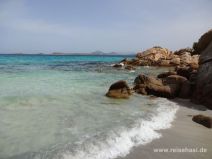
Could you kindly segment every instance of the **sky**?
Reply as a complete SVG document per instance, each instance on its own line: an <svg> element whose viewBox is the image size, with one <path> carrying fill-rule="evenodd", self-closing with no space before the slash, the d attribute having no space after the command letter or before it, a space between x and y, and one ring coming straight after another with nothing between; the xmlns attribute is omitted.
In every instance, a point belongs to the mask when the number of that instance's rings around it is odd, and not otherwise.
<svg viewBox="0 0 212 159"><path fill-rule="evenodd" d="M192 46L193 42L197 41L203 33L212 28L212 0L0 0L0 53L40 53L63 52L81 53L86 52L92 52L98 50L106 52L135 52L144 50L153 46L160 46L168 48L171 50Z"/></svg>

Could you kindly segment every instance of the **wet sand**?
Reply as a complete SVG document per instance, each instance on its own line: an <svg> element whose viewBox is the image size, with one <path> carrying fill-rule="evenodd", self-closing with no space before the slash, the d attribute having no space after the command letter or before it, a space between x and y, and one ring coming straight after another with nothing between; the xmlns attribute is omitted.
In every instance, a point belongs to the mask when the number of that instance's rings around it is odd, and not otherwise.
<svg viewBox="0 0 212 159"><path fill-rule="evenodd" d="M177 99L173 101L179 103L180 107L176 115L176 119L174 120L170 129L158 131L162 133L162 137L151 142L145 145L142 145L131 150L131 153L124 157L118 159L180 159L212 159L212 130L205 127L192 121L192 115L202 114L212 116L212 110L207 110L204 106L192 104L187 100ZM169 149L176 148L181 149L186 148L190 149L191 148L197 148L198 150L202 148L207 149L207 152L154 152L154 149L160 149L162 148Z"/></svg>

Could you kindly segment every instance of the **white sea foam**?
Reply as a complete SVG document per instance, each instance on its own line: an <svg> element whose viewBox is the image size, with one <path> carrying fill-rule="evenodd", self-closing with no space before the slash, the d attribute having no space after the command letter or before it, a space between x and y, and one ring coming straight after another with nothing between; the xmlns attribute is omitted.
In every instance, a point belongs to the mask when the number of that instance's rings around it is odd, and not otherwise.
<svg viewBox="0 0 212 159"><path fill-rule="evenodd" d="M177 104L171 102L166 99L158 99L155 103L159 106L154 113L146 119L140 119L134 124L132 128L124 128L118 131L114 132L110 132L106 138L98 138L98 140L94 142L89 142L85 144L79 149L75 152L70 152L66 151L62 155L64 159L110 159L115 158L119 156L123 156L127 155L134 146L143 145L148 143L155 139L159 138L163 135L156 130L166 129L171 127L171 122L174 120L176 112L178 108Z"/></svg>

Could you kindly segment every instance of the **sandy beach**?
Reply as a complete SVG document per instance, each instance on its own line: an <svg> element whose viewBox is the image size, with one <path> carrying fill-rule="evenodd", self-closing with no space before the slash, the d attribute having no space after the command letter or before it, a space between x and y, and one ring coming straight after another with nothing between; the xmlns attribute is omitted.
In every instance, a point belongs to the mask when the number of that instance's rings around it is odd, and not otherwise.
<svg viewBox="0 0 212 159"><path fill-rule="evenodd" d="M160 131L162 133L162 137L153 141L150 143L132 149L131 153L121 159L155 159L153 158L162 159L180 159L178 158L185 159L211 159L212 153L211 148L212 150L212 143L211 145L212 137L212 130L205 127L192 121L192 115L202 114L212 116L212 110L207 110L204 106L192 104L187 100L177 99L173 101L179 103L180 107L176 115L176 118L172 124L172 128ZM174 148L180 149L189 148L187 149L196 148L199 150L202 148L207 149L207 152L154 152L155 149L176 149Z"/></svg>

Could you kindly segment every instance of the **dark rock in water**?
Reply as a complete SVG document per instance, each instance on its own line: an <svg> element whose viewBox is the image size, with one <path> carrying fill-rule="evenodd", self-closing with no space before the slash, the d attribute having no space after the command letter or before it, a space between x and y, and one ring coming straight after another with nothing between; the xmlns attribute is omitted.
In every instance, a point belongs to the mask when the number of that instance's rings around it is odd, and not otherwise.
<svg viewBox="0 0 212 159"><path fill-rule="evenodd" d="M126 82L126 81L121 80L119 81L118 81L111 85L107 93L106 94L107 97L118 98L130 98L128 97L132 94L131 90Z"/></svg>
<svg viewBox="0 0 212 159"><path fill-rule="evenodd" d="M175 97L176 87L175 85L165 85L161 79L157 79L153 77L148 76L141 74L139 76L138 75L134 81L135 86L134 87L135 92L140 93L138 94L149 95L154 95L160 97L173 98Z"/></svg>
<svg viewBox="0 0 212 159"><path fill-rule="evenodd" d="M159 97L172 98L178 97L179 95L183 97L184 98L188 98L188 97L190 94L190 84L186 78L178 75L171 75L165 78L161 79L157 79L153 77L148 76L141 74L134 80L135 87L133 88L137 93L145 95L154 95ZM185 86L184 90L180 88L183 86Z"/></svg>
<svg viewBox="0 0 212 159"><path fill-rule="evenodd" d="M154 77L143 75L145 74L141 74L137 76L134 81L134 84L137 85L141 84L146 85L152 84L157 85L163 85L162 82L162 80L154 78Z"/></svg>
<svg viewBox="0 0 212 159"><path fill-rule="evenodd" d="M136 59L132 59L132 60L127 62L127 64L135 66L140 66L141 62L138 58L134 58Z"/></svg>
<svg viewBox="0 0 212 159"><path fill-rule="evenodd" d="M114 64L113 67L117 68L121 68L125 65L121 63L117 64Z"/></svg>
<svg viewBox="0 0 212 159"><path fill-rule="evenodd" d="M152 85L148 85L146 88L146 91L148 95L152 95L160 97L169 98L174 98L175 96L175 92L176 88L173 86L164 85L158 86L160 85L156 85L150 84Z"/></svg>
<svg viewBox="0 0 212 159"><path fill-rule="evenodd" d="M165 83L171 87L174 87L175 91L174 89L174 95L175 97L188 98L190 94L190 84L188 80L184 77L177 75L171 75L167 77L164 82ZM182 87L184 86L185 88Z"/></svg>
<svg viewBox="0 0 212 159"><path fill-rule="evenodd" d="M170 92L170 88L167 87L163 85L162 80L158 79L153 78L155 77L148 76L141 74L139 76L138 75L134 81L135 87L132 89L136 90L134 91L140 94L147 95L153 95L161 97L167 97L167 98L171 97Z"/></svg>
<svg viewBox="0 0 212 159"><path fill-rule="evenodd" d="M165 72L158 75L157 78L165 78L171 75L177 75L177 73L173 71L167 71L169 72Z"/></svg>
<svg viewBox="0 0 212 159"><path fill-rule="evenodd" d="M207 116L201 115L197 115L193 116L192 120L195 122L200 124L208 128L212 128L212 118Z"/></svg>
<svg viewBox="0 0 212 159"><path fill-rule="evenodd" d="M135 70L136 68L134 66L128 65L124 67L126 68L124 69L131 70Z"/></svg>
<svg viewBox="0 0 212 159"><path fill-rule="evenodd" d="M122 60L117 64L119 65L120 64L124 66L125 65L129 65L127 64L131 61L126 58Z"/></svg>
<svg viewBox="0 0 212 159"><path fill-rule="evenodd" d="M126 57L125 59L121 60L120 63L125 63L129 61Z"/></svg>
<svg viewBox="0 0 212 159"><path fill-rule="evenodd" d="M136 84L133 89L133 91L134 89L136 93L144 95L148 95L146 90L146 86L143 84Z"/></svg>

